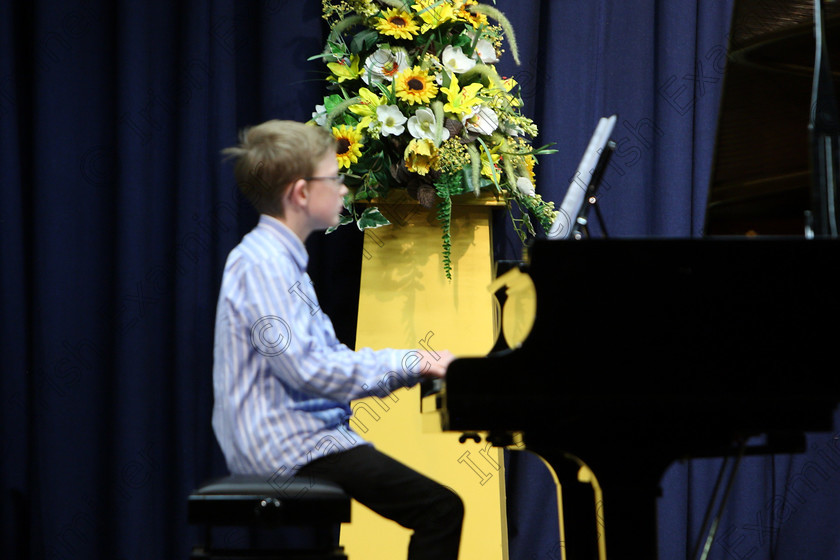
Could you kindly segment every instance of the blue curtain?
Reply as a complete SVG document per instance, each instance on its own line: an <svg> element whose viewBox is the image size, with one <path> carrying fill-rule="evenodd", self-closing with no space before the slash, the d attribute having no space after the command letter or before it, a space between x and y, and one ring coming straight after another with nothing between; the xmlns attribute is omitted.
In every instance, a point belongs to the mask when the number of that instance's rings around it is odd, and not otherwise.
<svg viewBox="0 0 840 560"><path fill-rule="evenodd" d="M0 351L4 369L0 381L0 482L0 556L7 558L185 558L195 534L186 523L185 497L198 482L225 471L210 428L212 333L216 295L225 256L257 218L236 193L231 168L218 157L241 127L271 118L308 119L322 93L323 66L307 59L321 50L325 32L318 3L285 0L146 2L91 0L0 2ZM516 28L522 64L516 67L506 54L500 68L520 81L527 112L542 128L537 144L555 142L560 153L545 158L537 171L539 193L560 202L599 116L618 114L617 150L604 178L600 203L610 236L698 236L702 230L731 1L497 0ZM835 435L816 434L806 455L749 459L740 475L711 558L837 557L839 544L835 528L840 452ZM314 236L308 243L313 277L324 310L334 318L341 339L353 343L362 237L350 227L329 236ZM511 559L556 558L559 552L551 521L555 505L544 499L546 476L537 463L516 459L509 466L511 498ZM693 541L718 462L709 460L676 465L666 474L661 509L662 558L683 557ZM519 258L522 249L503 216L497 222L496 251L500 258Z"/></svg>

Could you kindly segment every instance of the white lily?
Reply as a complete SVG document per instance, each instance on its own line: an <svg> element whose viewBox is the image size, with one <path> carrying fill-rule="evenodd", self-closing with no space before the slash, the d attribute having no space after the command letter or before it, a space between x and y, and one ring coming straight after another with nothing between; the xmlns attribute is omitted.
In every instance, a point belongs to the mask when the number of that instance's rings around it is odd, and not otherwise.
<svg viewBox="0 0 840 560"><path fill-rule="evenodd" d="M473 56L477 58L486 64L494 64L500 61L499 60L496 50L492 43L484 38L480 38L477 42L474 49ZM467 32L467 36L473 41L475 40L475 34Z"/></svg>
<svg viewBox="0 0 840 560"><path fill-rule="evenodd" d="M393 135L398 136L404 132L407 119L400 111L396 105L382 105L377 107L376 111L378 120L381 124L381 136Z"/></svg>
<svg viewBox="0 0 840 560"><path fill-rule="evenodd" d="M474 52L483 63L488 64L494 64L499 62L495 47L490 42L485 39L479 39L475 47Z"/></svg>
<svg viewBox="0 0 840 560"><path fill-rule="evenodd" d="M528 196L535 196L535 189L533 184L528 178L524 177L519 177L516 182L516 186L523 195Z"/></svg>
<svg viewBox="0 0 840 560"><path fill-rule="evenodd" d="M312 119L320 126L326 126L328 114L326 110L325 105L316 105L315 107L316 111L312 113Z"/></svg>
<svg viewBox="0 0 840 560"><path fill-rule="evenodd" d="M365 70L362 77L363 81L367 84L388 82L392 81L395 76L408 67L408 60L407 53L402 50L390 50L380 48L370 55L366 60L364 64Z"/></svg>
<svg viewBox="0 0 840 560"><path fill-rule="evenodd" d="M460 74L470 70L475 66L476 61L466 56L460 47L454 47L450 45L444 48L441 58L441 61L445 68L451 72Z"/></svg>
<svg viewBox="0 0 840 560"><path fill-rule="evenodd" d="M434 140L437 122L433 111L427 108L418 108L413 117L408 118L407 127L409 132L414 138L421 139L427 139ZM441 141L446 141L451 134L447 128L441 128Z"/></svg>
<svg viewBox="0 0 840 560"><path fill-rule="evenodd" d="M498 128L498 116L489 106L482 105L473 108L472 112L464 117L463 124L468 131L484 135L489 135Z"/></svg>

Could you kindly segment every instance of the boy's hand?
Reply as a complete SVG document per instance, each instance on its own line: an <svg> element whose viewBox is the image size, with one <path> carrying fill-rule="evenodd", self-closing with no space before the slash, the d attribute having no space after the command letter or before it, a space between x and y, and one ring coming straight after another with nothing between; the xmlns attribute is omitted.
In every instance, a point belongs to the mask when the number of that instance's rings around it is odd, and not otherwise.
<svg viewBox="0 0 840 560"><path fill-rule="evenodd" d="M430 352L424 350L420 350L421 358L421 376L428 378L441 378L445 377L446 372L448 365L456 358L453 354L447 350Z"/></svg>

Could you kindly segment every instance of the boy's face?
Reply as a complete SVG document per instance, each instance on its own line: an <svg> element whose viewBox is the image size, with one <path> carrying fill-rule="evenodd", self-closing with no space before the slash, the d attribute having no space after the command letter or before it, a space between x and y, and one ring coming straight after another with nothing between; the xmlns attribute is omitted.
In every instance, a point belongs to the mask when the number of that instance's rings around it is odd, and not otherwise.
<svg viewBox="0 0 840 560"><path fill-rule="evenodd" d="M310 198L308 210L310 226L312 231L324 229L338 225L340 215L343 209L343 198L349 191L340 179L338 172L338 163L335 153L328 153L316 168L312 177L308 179L308 183Z"/></svg>

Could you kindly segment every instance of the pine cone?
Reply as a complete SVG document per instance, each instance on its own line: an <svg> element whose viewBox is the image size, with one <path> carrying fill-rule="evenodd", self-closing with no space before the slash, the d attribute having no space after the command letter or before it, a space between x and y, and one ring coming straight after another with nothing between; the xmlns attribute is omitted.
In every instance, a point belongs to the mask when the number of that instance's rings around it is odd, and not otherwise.
<svg viewBox="0 0 840 560"><path fill-rule="evenodd" d="M392 177L399 183L404 184L408 183L411 179L411 174L405 166L405 165L401 160L400 162L396 162L391 165L389 170Z"/></svg>
<svg viewBox="0 0 840 560"><path fill-rule="evenodd" d="M444 122L444 127L448 129L452 138L454 138L459 136L464 127L462 123L456 120L452 119L446 119Z"/></svg>
<svg viewBox="0 0 840 560"><path fill-rule="evenodd" d="M417 199L421 206L428 208L433 208L435 205L437 200L437 196L435 188L427 184L421 184L417 190Z"/></svg>

